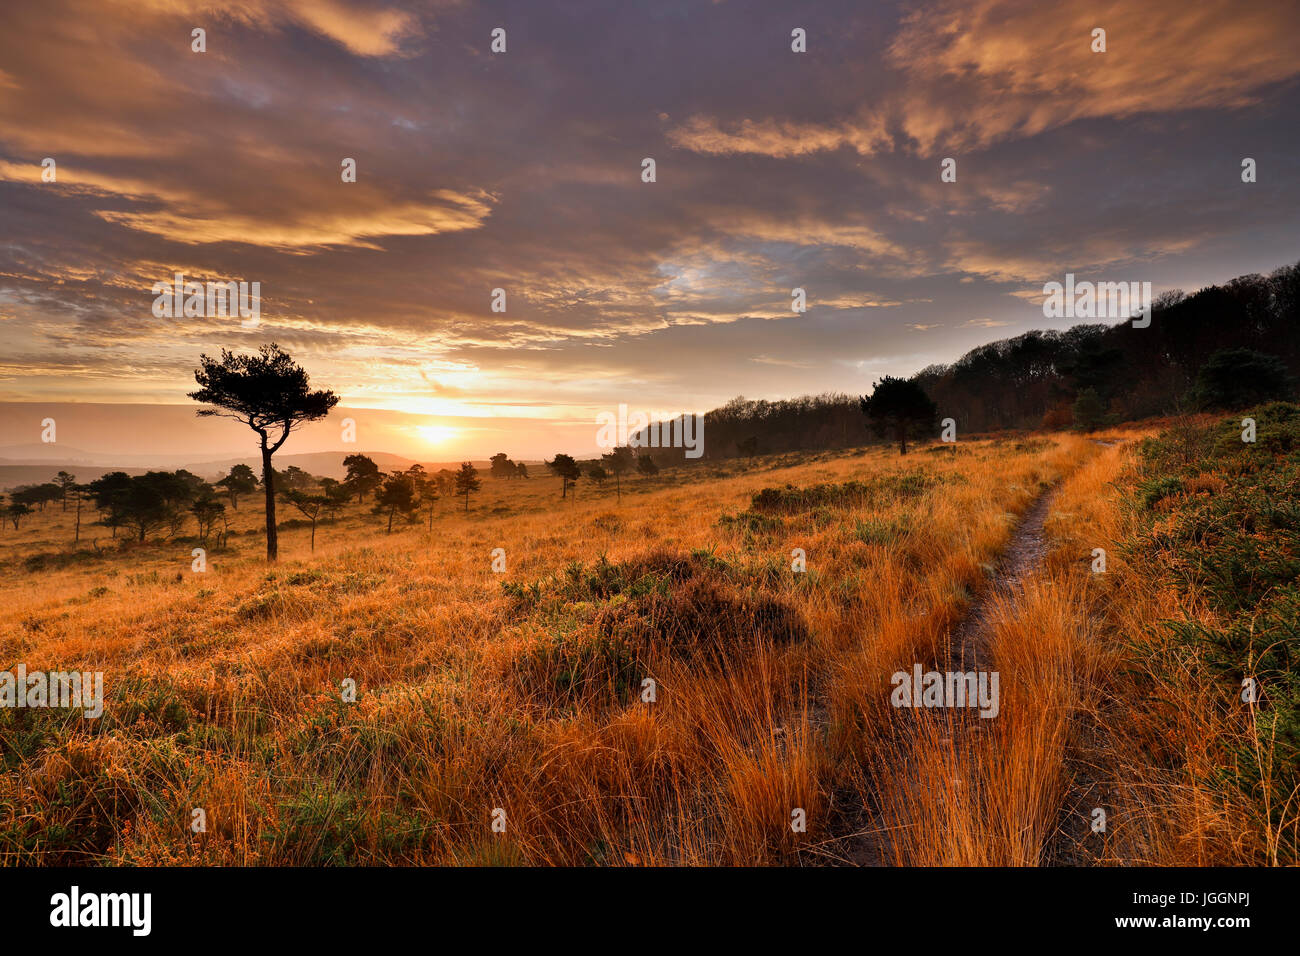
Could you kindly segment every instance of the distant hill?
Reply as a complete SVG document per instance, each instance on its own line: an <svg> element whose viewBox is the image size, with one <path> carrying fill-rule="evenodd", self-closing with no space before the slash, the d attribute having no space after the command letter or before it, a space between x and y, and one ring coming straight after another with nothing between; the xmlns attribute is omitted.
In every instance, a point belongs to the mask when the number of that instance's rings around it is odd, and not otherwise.
<svg viewBox="0 0 1300 956"><path fill-rule="evenodd" d="M382 471L404 470L415 464L414 460L384 452L364 451L341 451L300 454L276 454L273 460L277 470L282 471L291 466L296 466L313 475L341 480L347 475L342 461L350 454L362 454L372 458ZM212 461L190 462L179 466L209 480L223 476L236 464L247 464L259 477L261 472L261 460L259 454Z"/></svg>
<svg viewBox="0 0 1300 956"><path fill-rule="evenodd" d="M1300 264L1279 268L1267 276L1251 274L1188 295L1172 290L1155 299L1150 326L1135 328L1132 322L1080 324L1068 329L1034 331L974 348L952 364L931 366L911 376L938 405L940 418L952 417L961 436L1011 429L1064 428L1073 425L1073 404L1084 390L1090 393L1111 423L1157 417L1196 407L1192 389L1202 367L1219 351L1244 348L1281 361L1294 380L1300 380ZM704 415L704 459L850 447L878 440L866 427L857 395L830 394L777 401L735 399ZM657 461L683 462L681 448L650 450Z"/></svg>
<svg viewBox="0 0 1300 956"><path fill-rule="evenodd" d="M149 469L141 468L94 465L89 467L83 463L53 462L46 464L11 464L0 461L0 492L20 486L49 482L59 470L65 470L75 475L81 483L92 481L112 471L123 471L131 475L142 475Z"/></svg>
<svg viewBox="0 0 1300 956"><path fill-rule="evenodd" d="M66 445L54 443L33 443L0 447L0 491L25 485L49 482L59 470L65 470L75 475L80 482L87 482L113 471L122 471L133 475L145 473L153 463L151 457L128 455L109 457Z"/></svg>
<svg viewBox="0 0 1300 956"><path fill-rule="evenodd" d="M317 477L327 477L343 480L346 476L346 470L343 464L344 458L353 454L362 454L372 459L383 472L404 471L417 464L416 460L385 452L349 451L327 452L292 455L279 454L273 458L277 471L282 471L293 465ZM236 464L245 463L260 476L261 462L259 455L213 461L190 463L179 466L209 480L225 475ZM441 469L457 470L463 460L446 462L418 461L426 470L435 472ZM490 463L485 459L470 462L478 469L486 470Z"/></svg>
<svg viewBox="0 0 1300 956"><path fill-rule="evenodd" d="M0 447L0 465L15 465L42 464L49 461L75 461L86 463L93 462L96 456L82 449L54 444L32 443L23 445L13 445Z"/></svg>

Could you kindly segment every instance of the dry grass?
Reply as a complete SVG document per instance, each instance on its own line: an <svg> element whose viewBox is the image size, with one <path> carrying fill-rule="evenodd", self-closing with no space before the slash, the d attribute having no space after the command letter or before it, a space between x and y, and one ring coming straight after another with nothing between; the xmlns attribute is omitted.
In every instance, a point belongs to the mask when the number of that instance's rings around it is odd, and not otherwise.
<svg viewBox="0 0 1300 956"><path fill-rule="evenodd" d="M1094 581L1080 555L1124 533L1109 487L1126 454L1070 434L1022 441L985 441L900 457L879 449L678 470L630 483L620 507L609 489L561 502L557 479L487 480L467 514L448 501L434 520L383 535L383 522L354 505L338 522L320 527L313 556L305 528L282 531L279 567L262 563L256 502L243 504L232 551L210 553L207 573L190 572L192 541L115 550L95 526L100 551L68 558L72 516L49 510L0 538L0 666L104 671L109 702L100 721L30 710L1 713L0 859L9 863L755 864L857 862L1037 864L1065 855L1059 830L1079 785L1078 762L1094 761L1087 787L1128 788L1111 798L1128 808L1092 860L1190 861L1209 845L1222 849L1225 807L1134 773L1109 720L1121 654L1106 642L1163 608L1115 583L1124 570ZM951 628L968 612L1021 515L1045 488L1064 478L1045 575L1001 611L990 648L1002 673L1003 709L988 729L900 712L888 705L891 673L946 661ZM753 503L756 491L789 485L804 491ZM1177 834L1153 825L1159 807L1178 818ZM508 573L490 572L495 547L507 549ZM192 808L205 808L207 832L190 832ZM343 680L356 680L359 701L341 702ZM794 548L807 552L807 572L790 570ZM493 832L493 808L505 810L506 832ZM795 809L806 814L807 832L791 829ZM647 677L658 699L641 700Z"/></svg>
<svg viewBox="0 0 1300 956"><path fill-rule="evenodd" d="M1082 470L1068 483L1055 533L1060 545L1049 562L1051 582L1064 594L1067 581L1083 589L1074 611L1076 636L1089 648L1091 675L1066 757L1073 775L1073 821L1059 848L1063 859L1110 864L1176 866L1263 865L1296 860L1300 844L1295 793L1278 792L1265 752L1273 750L1256 722L1258 708L1242 706L1236 685L1204 663L1202 650L1178 645L1167 622L1194 621L1211 628L1220 622L1197 589L1181 594L1144 550L1132 564L1124 546L1141 535L1143 521L1132 505L1138 478L1136 457L1131 448L1115 449ZM1260 791L1253 795L1225 782L1234 776L1243 751L1254 753L1264 768ZM1223 475L1202 475L1185 483L1189 497L1217 495L1226 486ZM1079 818L1097 805L1109 813L1107 833L1092 834ZM1108 574L1095 576L1088 571L1088 553L1095 546L1107 547ZM1270 823L1269 801L1288 802L1279 827ZM1199 427L1210 421L1202 418L1181 427Z"/></svg>
<svg viewBox="0 0 1300 956"><path fill-rule="evenodd" d="M1279 791L1266 771L1260 796L1253 797L1222 782L1244 748L1269 770L1270 745L1257 726L1258 708L1233 707L1237 688L1172 647L1164 622L1185 617L1211 624L1215 619L1197 599L1179 595L1151 566L1129 564L1124 545L1138 535L1140 520L1130 507L1135 480L1132 442L1141 433L1126 436L1073 471L1063 483L1045 526L1051 547L1039 573L994 607L990 640L991 665L1001 673L1002 713L987 726L943 712L942 717L917 720L880 765L877 785L882 803L881 826L892 835L892 861L907 864L1022 865L1093 863L1135 865L1258 865L1296 858L1295 795ZM1093 548L1106 549L1106 574L1093 573ZM1269 801L1283 803L1282 826L1269 826ZM1191 493L1215 493L1216 481L1188 482ZM1105 812L1105 829L1094 827L1098 808Z"/></svg>

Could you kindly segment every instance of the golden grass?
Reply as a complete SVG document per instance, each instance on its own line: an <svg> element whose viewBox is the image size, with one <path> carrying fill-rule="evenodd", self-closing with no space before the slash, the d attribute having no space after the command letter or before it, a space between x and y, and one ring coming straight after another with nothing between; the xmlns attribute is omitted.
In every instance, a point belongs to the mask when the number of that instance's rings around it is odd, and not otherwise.
<svg viewBox="0 0 1300 956"><path fill-rule="evenodd" d="M71 516L49 510L0 538L0 665L105 671L109 704L100 722L15 711L0 736L9 770L0 783L0 860L11 863L757 864L847 862L1035 864L1055 859L1079 760L1098 761L1095 786L1126 787L1113 801L1126 807L1093 860L1176 862L1220 839L1223 812L1201 792L1152 791L1116 751L1118 735L1078 729L1115 702L1109 669L1120 659L1106 636L1162 613L1122 588L1118 553L1102 583L1081 563L1091 547L1123 537L1110 486L1126 453L1068 434L1022 441L982 441L900 457L883 449L766 459L668 472L628 483L620 507L611 488L560 501L557 479L487 480L466 514L460 501L441 503L431 535L424 520L385 536L381 519L354 505L338 522L321 526L311 555L307 528L282 530L278 567L261 561L260 507L249 499L238 513L233 551L209 553L207 573L191 573L190 541L110 550L103 528L89 529L103 553L58 566L71 538ZM1044 575L999 611L990 648L1002 673L1003 706L998 720L937 719L889 707L890 674L947 660L949 634L981 592L1020 515L1047 487L1063 479ZM745 515L760 488L874 481L871 494L773 515ZM1176 800L1177 835L1153 825L1161 800ZM490 571L495 547L507 549L507 573ZM194 807L206 810L207 832L190 832ZM341 702L343 679L357 682L359 701ZM807 572L791 571L792 549L805 549ZM655 681L656 701L640 699L645 677ZM1096 590L1114 600L1100 623ZM492 830L493 809L505 811L505 833ZM805 812L806 832L791 829L792 811Z"/></svg>
<svg viewBox="0 0 1300 956"><path fill-rule="evenodd" d="M1293 858L1298 845L1295 812L1290 813L1289 833L1255 822L1260 815L1242 792L1219 783L1238 746L1262 750L1253 719L1234 716L1225 705L1225 687L1193 656L1182 660L1175 674L1154 665L1179 659L1161 622L1189 617L1211 625L1213 617L1196 595L1181 597L1148 567L1127 564L1121 544L1136 537L1139 518L1122 506L1120 490L1131 488L1135 479L1131 448L1118 447L1081 469L1066 485L1053 531L1059 544L1048 560L1051 584L1064 596L1067 581L1084 589L1077 600L1071 600L1077 637L1086 644L1092 674L1078 720L1071 755L1077 797L1109 808L1108 830L1102 836L1073 821L1071 859L1103 863L1174 866L1257 865L1278 862L1277 845L1286 840ZM1093 575L1088 568L1091 547L1107 547L1107 574ZM1218 478L1207 476L1189 483L1188 491L1213 493L1222 487ZM1141 649L1133 645L1139 636L1148 642ZM1265 801L1273 796L1264 778Z"/></svg>

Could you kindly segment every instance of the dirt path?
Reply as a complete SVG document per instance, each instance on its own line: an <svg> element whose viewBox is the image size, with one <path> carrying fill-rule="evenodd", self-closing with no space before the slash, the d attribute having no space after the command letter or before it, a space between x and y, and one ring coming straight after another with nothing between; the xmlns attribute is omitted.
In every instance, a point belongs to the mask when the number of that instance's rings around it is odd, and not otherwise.
<svg viewBox="0 0 1300 956"><path fill-rule="evenodd" d="M1001 599L1013 598L1028 578L1041 564L1048 550L1044 528L1045 522L1059 489L1056 484L1042 493L1019 520L1010 541L1002 553L995 568L993 581L965 618L953 631L949 660L961 670L982 670L991 665L987 645L993 623L992 610Z"/></svg>
<svg viewBox="0 0 1300 956"><path fill-rule="evenodd" d="M1059 490L1059 482L1042 492L1018 521L1010 540L998 558L991 583L951 634L948 663L939 665L962 671L993 669L988 646L994 623L994 610L1001 602L1014 602L1027 579L1037 571L1048 551L1044 525ZM891 864L892 855L886 825L865 806L855 817L839 840L840 851L835 855L848 865L865 866L885 866ZM950 731L957 739L979 721L972 710L969 723L963 716L945 712L942 719L959 721ZM924 781L916 781L918 788L924 788Z"/></svg>
<svg viewBox="0 0 1300 956"><path fill-rule="evenodd" d="M1011 538L997 559L991 581L950 635L947 662L938 662L939 667L959 671L991 671L997 668L990 647L996 621L1009 614L1013 617L1021 613L1026 583L1040 571L1050 548L1044 526L1060 491L1063 475L1035 499L1017 522ZM886 821L882 814L864 806L844 821L843 830L833 842L839 862L862 866L890 865L895 858ZM984 730L975 712L943 710L920 718L946 721L944 741L949 741L960 766L971 747L964 741L968 734ZM1070 792L1061 808L1061 814L1077 820L1075 804L1100 805L1087 771L1072 770ZM1059 830L1045 849L1047 859L1068 865L1084 862L1062 844ZM927 790L931 782L917 777L910 784L918 794ZM1101 449L1123 443L1117 440L1091 439ZM895 826L907 826L907 822L895 821Z"/></svg>

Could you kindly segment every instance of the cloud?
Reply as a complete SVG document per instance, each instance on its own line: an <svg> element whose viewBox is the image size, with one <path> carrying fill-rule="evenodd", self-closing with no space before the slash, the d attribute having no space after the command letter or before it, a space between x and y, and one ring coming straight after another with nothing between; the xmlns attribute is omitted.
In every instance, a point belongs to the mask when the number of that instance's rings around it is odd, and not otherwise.
<svg viewBox="0 0 1300 956"><path fill-rule="evenodd" d="M1244 5L1231 0L1205 0L1192 6L1177 0L1153 0L1144 4L1072 2L1047 4L1031 0L946 0L910 12L888 50L889 61L908 78L896 112L903 130L923 155L942 148L978 149L1007 138L1026 138L1085 118L1122 118L1141 113L1244 107L1257 101L1260 88L1300 75L1292 43L1300 24L1300 8L1288 0L1270 0ZM1091 49L1093 28L1106 29L1107 52L1094 54Z"/></svg>
<svg viewBox="0 0 1300 956"><path fill-rule="evenodd" d="M95 211L104 220L187 243L239 242L286 250L304 250L323 245L348 245L374 249L382 248L370 240L383 237L431 235L477 228L491 212L487 197L461 195L442 189L423 201L390 203L358 212L306 210L294 221L270 221L250 213L241 214L215 209L209 214L183 214L165 210L149 212Z"/></svg>
<svg viewBox="0 0 1300 956"><path fill-rule="evenodd" d="M188 0L110 0L109 6L118 7L118 15L138 15L144 10L156 16L183 17L208 30L215 46L223 22L233 21L264 30L279 30L289 26L304 28L333 41L356 55L370 57L390 56L399 52L402 40L418 34L419 20L409 12L393 6L331 0Z"/></svg>
<svg viewBox="0 0 1300 956"><path fill-rule="evenodd" d="M183 402L197 354L276 339L346 400L433 413L564 415L634 399L639 405L711 407L737 394L772 396L864 388L866 374L905 374L990 340L999 328L1042 322L1031 293L1063 275L1150 279L1158 289L1274 266L1295 243L1298 164L1291 140L1300 96L1285 36L1296 17L1273 1L1239 10L1217 0L1187 11L1160 0L1141 17L1118 5L930 2L906 8L833 0L809 9L810 53L785 53L782 7L771 0L691 7L691 28L636 4L597 5L571 18L552 0L501 0L490 18L470 3L49 0L7 7L0 72L0 310L6 318L0 397ZM261 282L262 327L253 333L221 318L154 318L150 286L174 273ZM511 26L511 53L489 56L487 26ZM1243 154L1260 160L1261 181L1244 187L1237 172ZM1108 54L1087 51L1093 18L1108 29ZM958 182L939 181L939 157L958 158ZM190 52L189 29L208 28L208 53ZM659 182L640 182L640 160L657 157ZM43 157L58 159L58 183L40 181ZM342 158L357 159L358 182L340 182ZM508 312L490 311L491 289L507 289ZM792 288L807 290L808 312L791 313Z"/></svg>
<svg viewBox="0 0 1300 956"><path fill-rule="evenodd" d="M901 306L901 301L869 295L863 296L851 294L827 298L819 298L810 304L817 306L836 309L889 308Z"/></svg>
<svg viewBox="0 0 1300 956"><path fill-rule="evenodd" d="M297 21L338 42L354 53L365 56L387 56L398 52L401 39L414 32L415 18L409 13L394 9L363 9L333 0L294 0L286 5L284 11ZM263 16L274 17L280 13L279 4L268 4L261 9Z"/></svg>
<svg viewBox="0 0 1300 956"><path fill-rule="evenodd" d="M919 6L905 16L885 55L898 83L876 101L832 122L813 122L773 116L731 118L695 113L670 131L669 140L674 146L712 155L751 154L790 159L847 147L866 157L905 148L923 154L984 149L1000 141L1027 138L1083 119L1122 118L1144 113L1244 107L1258 102L1262 88L1300 76L1300 63L1294 55L1294 39L1300 32L1300 8L1290 0L1270 0L1244 5L1234 0L1206 0L1191 6L1179 0L1151 0L1145 4L1044 3L1039 0L944 0ZM1107 30L1107 52L1091 52L1092 30L1098 26Z"/></svg>
<svg viewBox="0 0 1300 956"><path fill-rule="evenodd" d="M759 355L750 358L749 361L760 364L782 367L804 369L812 367L812 363L771 357L766 355Z"/></svg>
<svg viewBox="0 0 1300 956"><path fill-rule="evenodd" d="M830 126L814 123L772 119L742 119L729 126L713 116L695 115L668 132L668 140L672 145L697 152L716 155L750 153L780 158L798 157L847 147L867 155L888 147L890 141L881 116L867 112L843 124Z"/></svg>

